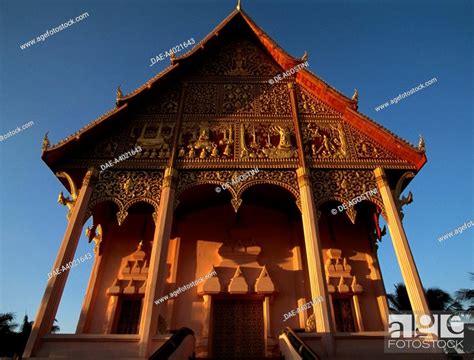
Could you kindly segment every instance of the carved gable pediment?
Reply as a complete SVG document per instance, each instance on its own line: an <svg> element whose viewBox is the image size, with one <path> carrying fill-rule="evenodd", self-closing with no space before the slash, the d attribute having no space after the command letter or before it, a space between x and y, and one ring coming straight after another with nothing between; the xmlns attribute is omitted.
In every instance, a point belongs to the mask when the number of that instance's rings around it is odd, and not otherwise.
<svg viewBox="0 0 474 360"><path fill-rule="evenodd" d="M216 48L213 52L209 59L198 68L196 74L203 76L263 76L272 77L282 71L276 64L255 42L245 38L237 38L226 43Z"/></svg>

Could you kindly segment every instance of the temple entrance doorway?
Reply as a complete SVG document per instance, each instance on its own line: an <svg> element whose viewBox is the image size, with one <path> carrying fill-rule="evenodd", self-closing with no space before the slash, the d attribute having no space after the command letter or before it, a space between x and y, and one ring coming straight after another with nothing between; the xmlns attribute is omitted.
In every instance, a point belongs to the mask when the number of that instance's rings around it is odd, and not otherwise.
<svg viewBox="0 0 474 360"><path fill-rule="evenodd" d="M263 306L261 300L253 300L233 298L223 299L215 300L213 314L213 359L256 359L264 357L264 333Z"/></svg>

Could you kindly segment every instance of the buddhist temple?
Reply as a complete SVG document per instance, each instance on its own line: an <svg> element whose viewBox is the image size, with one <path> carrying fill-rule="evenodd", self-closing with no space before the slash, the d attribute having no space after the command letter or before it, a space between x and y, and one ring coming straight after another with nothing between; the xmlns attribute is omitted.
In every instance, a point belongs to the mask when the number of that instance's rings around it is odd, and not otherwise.
<svg viewBox="0 0 474 360"><path fill-rule="evenodd" d="M94 247L94 261L75 334L50 334L69 272L50 277L23 357L29 359L265 359L326 359L363 358L384 359L383 339L387 332L389 308L376 250L384 232L389 231L414 314L430 314L402 222L402 207L412 199L401 194L426 162L424 143L413 146L358 111L358 92L346 96L313 74L309 54L295 57L287 53L244 12L240 5L207 36L183 52L170 57L171 65L131 93L118 89L115 108L53 146L45 136L42 159L64 186L58 200L67 211L68 223L53 269L73 261L81 234L85 234Z"/></svg>

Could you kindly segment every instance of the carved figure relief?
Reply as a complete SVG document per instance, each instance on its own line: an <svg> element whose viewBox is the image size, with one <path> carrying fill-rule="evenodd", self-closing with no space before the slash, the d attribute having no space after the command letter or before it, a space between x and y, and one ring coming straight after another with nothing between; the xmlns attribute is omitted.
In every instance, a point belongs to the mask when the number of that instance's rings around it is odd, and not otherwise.
<svg viewBox="0 0 474 360"><path fill-rule="evenodd" d="M341 114L334 110L312 95L299 85L295 85L298 104L298 110L300 114L304 115L308 115L321 117L332 118L337 118L341 117Z"/></svg>
<svg viewBox="0 0 474 360"><path fill-rule="evenodd" d="M259 76L273 76L279 72L279 69L274 62L273 63L254 42L244 38L232 40L219 48L197 69L197 74L209 76L216 75L241 76L246 76L250 75Z"/></svg>
<svg viewBox="0 0 474 360"><path fill-rule="evenodd" d="M131 137L136 139L135 144L141 147L143 151L137 154L135 158L148 158L152 159L159 158L165 159L170 156L172 139L175 123L159 121L159 124L144 124L138 135L137 132L137 128L133 128L131 132Z"/></svg>
<svg viewBox="0 0 474 360"><path fill-rule="evenodd" d="M305 148L305 153L316 160L326 159L335 160L341 160L349 158L349 153L348 144L342 122L338 122L337 125L329 124L326 126L319 124L309 122L304 124L303 131L303 141Z"/></svg>
<svg viewBox="0 0 474 360"><path fill-rule="evenodd" d="M232 123L211 123L203 121L197 124L184 124L180 136L179 143L178 158L183 159L202 160L233 158L234 128Z"/></svg>
<svg viewBox="0 0 474 360"><path fill-rule="evenodd" d="M349 126L349 133L353 140L356 155L358 159L371 159L390 160L400 162L405 162L400 160L393 154L386 150L381 146L377 144L366 136L355 129Z"/></svg>
<svg viewBox="0 0 474 360"><path fill-rule="evenodd" d="M294 133L291 127L287 124L251 123L253 124L241 124L240 129L240 159L247 159L249 158L254 159L262 158L279 159L288 159L297 157L296 147L292 144L296 142L294 138Z"/></svg>

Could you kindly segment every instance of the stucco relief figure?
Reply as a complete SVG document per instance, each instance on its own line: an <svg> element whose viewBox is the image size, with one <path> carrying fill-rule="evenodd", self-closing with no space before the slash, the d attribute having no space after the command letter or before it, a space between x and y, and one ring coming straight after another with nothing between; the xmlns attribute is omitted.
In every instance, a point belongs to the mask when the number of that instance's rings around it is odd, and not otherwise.
<svg viewBox="0 0 474 360"><path fill-rule="evenodd" d="M200 127L198 139L194 144L194 148L197 150L198 149L205 149L208 151L212 149L212 142L209 141L209 129L208 124L201 124Z"/></svg>
<svg viewBox="0 0 474 360"><path fill-rule="evenodd" d="M317 156L318 154L322 156L323 157L330 157L332 152L336 151L335 150L335 148L331 143L330 145L329 139L324 133L323 136L322 143L320 146L316 151Z"/></svg>
<svg viewBox="0 0 474 360"><path fill-rule="evenodd" d="M127 195L132 191L134 184L132 179L131 178L127 178L123 184L123 188L125 192Z"/></svg>
<svg viewBox="0 0 474 360"><path fill-rule="evenodd" d="M233 136L233 128L231 124L229 124L228 129L225 126L224 128L220 130L223 137L220 141L219 139L219 145L225 145L224 152L223 150L223 155L227 156L228 157L232 156L232 146L230 146L234 143ZM218 150L216 145L213 151L213 152L217 152L217 155L212 155L214 156L218 156Z"/></svg>
<svg viewBox="0 0 474 360"><path fill-rule="evenodd" d="M262 124L255 125L255 124L245 126L244 124L241 124L240 140L241 151L240 158L291 158L296 156L296 151L291 142L291 130L286 127L278 125L272 125L270 126ZM276 133L279 135L278 146L272 145L271 136ZM250 145L247 140L246 134L250 135Z"/></svg>
<svg viewBox="0 0 474 360"><path fill-rule="evenodd" d="M370 143L365 141L361 138L356 144L357 155L361 157L365 157L369 158L370 157L377 158L381 157L376 147Z"/></svg>
<svg viewBox="0 0 474 360"><path fill-rule="evenodd" d="M247 65L247 61L240 48L239 49L238 47L237 52L232 62L232 70L229 72L231 76L232 75L242 76L243 75L249 75L249 73L246 69Z"/></svg>
<svg viewBox="0 0 474 360"><path fill-rule="evenodd" d="M173 134L173 125L165 132L163 128L163 122L161 122L157 130L153 126L147 125L144 126L139 137L135 143L140 146L144 149L143 157L165 157L169 156L170 147L169 143L171 138ZM153 134L151 138L149 134ZM156 132L154 135L154 130Z"/></svg>
<svg viewBox="0 0 474 360"><path fill-rule="evenodd" d="M241 123L240 128L240 145L241 149L240 153L240 157L244 159L245 157L256 158L257 156L257 152L259 147L255 140L256 140L255 133L255 124L252 128L252 132L251 137L252 137L252 141L250 147L254 150L249 150L248 146L247 148L247 143L245 139L245 125Z"/></svg>
<svg viewBox="0 0 474 360"><path fill-rule="evenodd" d="M336 127L330 125L330 129L321 128L315 127L317 129L307 128L306 137L310 142L320 141L319 147L316 143L311 143L311 152L313 157L327 159L343 159L347 158L347 148L348 150L347 140L344 131L343 125L339 123ZM318 131L322 129L322 132Z"/></svg>
<svg viewBox="0 0 474 360"><path fill-rule="evenodd" d="M182 132L179 138L179 144L178 157L186 159L198 159L202 160L209 159L215 159L223 157L232 157L233 154L234 134L233 124L229 123L224 124L214 123L210 123L205 121L200 123L189 123L184 125Z"/></svg>
<svg viewBox="0 0 474 360"><path fill-rule="evenodd" d="M291 141L290 132L285 128L283 128L279 126L275 126L271 128L273 129L271 130L275 130L279 133L280 137L278 148L279 149L287 150L292 148Z"/></svg>
<svg viewBox="0 0 474 360"><path fill-rule="evenodd" d="M262 150L264 154L271 158L290 158L296 156L296 151L292 145L291 140L291 133L288 128L277 125L270 127L270 131L279 133L279 143L276 149L272 146L271 148L265 148Z"/></svg>
<svg viewBox="0 0 474 360"><path fill-rule="evenodd" d="M338 128L331 127L332 130L336 132L337 136L338 137L335 136L333 141L338 147L335 153L334 152L334 157L342 159L346 158L347 154L347 142L343 127L343 126L340 122L337 127Z"/></svg>

